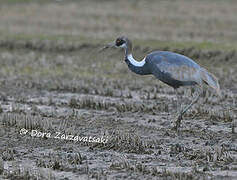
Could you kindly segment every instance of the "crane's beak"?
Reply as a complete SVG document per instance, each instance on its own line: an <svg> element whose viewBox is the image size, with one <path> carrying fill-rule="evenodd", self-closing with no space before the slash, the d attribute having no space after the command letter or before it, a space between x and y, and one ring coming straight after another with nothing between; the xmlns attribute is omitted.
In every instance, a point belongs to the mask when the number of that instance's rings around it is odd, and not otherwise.
<svg viewBox="0 0 237 180"><path fill-rule="evenodd" d="M111 43L110 43L106 45L98 51L100 52L104 51L104 50L109 48L116 47L115 43L113 42Z"/></svg>

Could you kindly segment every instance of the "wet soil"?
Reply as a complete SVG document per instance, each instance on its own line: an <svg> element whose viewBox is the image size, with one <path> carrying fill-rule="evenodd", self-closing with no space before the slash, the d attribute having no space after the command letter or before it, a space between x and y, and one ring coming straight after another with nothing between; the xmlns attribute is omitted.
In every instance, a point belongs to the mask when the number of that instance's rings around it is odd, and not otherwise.
<svg viewBox="0 0 237 180"><path fill-rule="evenodd" d="M167 49L189 56L215 74L219 79L222 90L222 98L216 97L210 89L205 89L200 99L185 115L178 133L172 129L176 120L177 100L174 90L150 76L143 77L130 73L123 61L122 52L117 50L111 50L101 54L97 53L99 46L87 44L66 46L41 42L43 45L31 42L14 43L10 42L1 42L1 67L0 132L0 178L13 179L118 179L237 179L237 106L236 65L235 61L237 55L235 51L226 52L222 51L202 51L194 48L188 49ZM180 88L179 93L182 97L182 105L188 104L195 94L191 88ZM152 50L146 48L136 47L134 53L140 57Z"/></svg>

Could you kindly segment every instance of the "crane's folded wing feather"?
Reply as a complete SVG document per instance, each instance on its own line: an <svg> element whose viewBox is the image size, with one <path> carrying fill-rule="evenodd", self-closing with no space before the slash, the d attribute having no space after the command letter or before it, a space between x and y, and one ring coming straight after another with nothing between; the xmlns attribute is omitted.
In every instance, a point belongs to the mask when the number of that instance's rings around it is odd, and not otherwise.
<svg viewBox="0 0 237 180"><path fill-rule="evenodd" d="M175 80L184 82L187 81L197 81L201 78L197 77L199 76L200 66L190 59L188 57L174 53L169 53L163 54L160 52L158 52L150 58L150 63L152 66L152 70L154 75L158 78L160 77L161 79L168 78Z"/></svg>

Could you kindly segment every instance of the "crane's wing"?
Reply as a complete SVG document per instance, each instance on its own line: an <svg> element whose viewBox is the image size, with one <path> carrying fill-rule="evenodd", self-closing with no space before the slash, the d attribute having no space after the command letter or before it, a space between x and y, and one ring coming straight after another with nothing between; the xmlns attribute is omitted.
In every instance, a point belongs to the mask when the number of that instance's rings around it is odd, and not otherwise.
<svg viewBox="0 0 237 180"><path fill-rule="evenodd" d="M152 72L158 79L168 84L171 83L175 83L182 82L181 85L185 85L186 81L187 85L192 84L199 83L200 79L199 70L200 72L200 66L193 61L189 58L185 56L175 53L164 51L157 51L147 56L148 61L152 67L151 66Z"/></svg>
<svg viewBox="0 0 237 180"><path fill-rule="evenodd" d="M205 69L199 66L199 65L189 58L180 54L175 53L166 51L157 51L152 53L147 56L146 60L150 66L151 71L152 69L152 74L165 83L176 88L180 86L197 84L201 85L202 83L203 82L208 85L215 90L218 95L221 96L220 86L216 77Z"/></svg>

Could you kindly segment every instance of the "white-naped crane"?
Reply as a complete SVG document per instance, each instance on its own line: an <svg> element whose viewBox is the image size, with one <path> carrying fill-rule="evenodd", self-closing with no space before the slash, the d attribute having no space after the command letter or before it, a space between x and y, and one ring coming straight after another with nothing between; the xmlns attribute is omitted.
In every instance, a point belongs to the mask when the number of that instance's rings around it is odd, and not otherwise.
<svg viewBox="0 0 237 180"><path fill-rule="evenodd" d="M142 61L138 61L133 58L132 51L132 44L130 40L125 36L121 36L116 39L116 41L109 44L105 46L102 50L111 47L117 47L125 49L125 61L131 71L137 74L142 75L149 75L151 74L164 83L172 87L176 90L182 86L192 86L196 87L198 94L192 101L191 103L179 111L179 114L176 121L176 125L173 127L177 130L180 126L182 117L187 110L190 109L193 104L197 102L203 90L203 84L207 85L214 89L217 95L221 96L220 87L217 78L213 74L209 73L206 69L200 66L195 62L191 59L183 55L168 51L156 51L152 52L145 57Z"/></svg>

